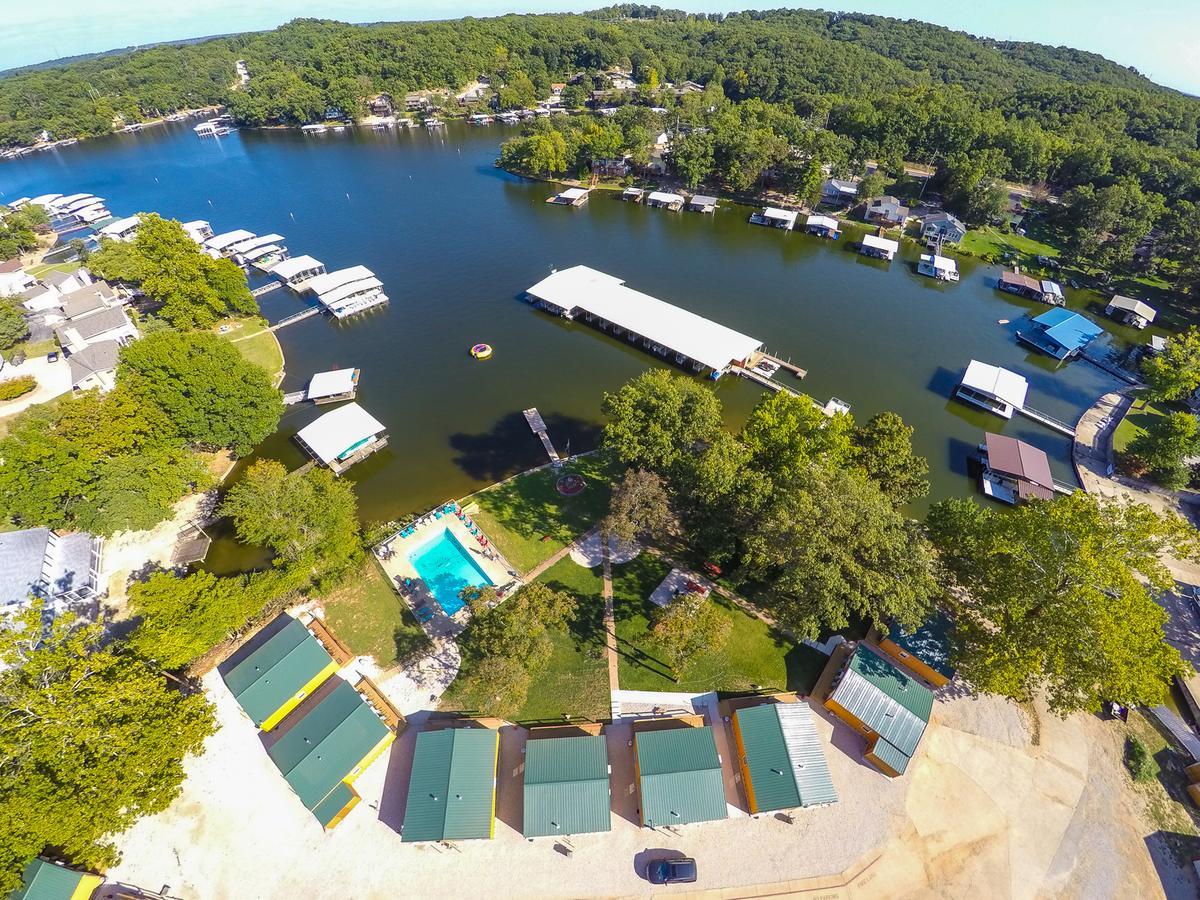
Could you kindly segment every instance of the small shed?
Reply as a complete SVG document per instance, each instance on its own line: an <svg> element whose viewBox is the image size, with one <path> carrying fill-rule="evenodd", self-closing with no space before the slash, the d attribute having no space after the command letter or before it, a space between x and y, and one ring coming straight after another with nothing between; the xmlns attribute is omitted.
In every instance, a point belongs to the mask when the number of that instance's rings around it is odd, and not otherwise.
<svg viewBox="0 0 1200 900"><path fill-rule="evenodd" d="M1105 311L1107 315L1114 317L1135 328L1145 328L1155 320L1157 313L1155 309L1142 301L1120 295L1114 295L1107 306Z"/></svg>
<svg viewBox="0 0 1200 900"><path fill-rule="evenodd" d="M831 804L838 800L810 708L803 702L770 702L736 710L731 718L749 809L752 814L771 811Z"/></svg>
<svg viewBox="0 0 1200 900"><path fill-rule="evenodd" d="M417 737L408 792L402 836L402 842L413 842L493 838L494 833L495 784L499 745L499 733L493 729L465 727L421 732Z"/></svg>
<svg viewBox="0 0 1200 900"><path fill-rule="evenodd" d="M606 738L600 734L562 737L529 738L525 749L523 834L526 838L604 832L611 830L610 768L608 761Z"/></svg>
<svg viewBox="0 0 1200 900"><path fill-rule="evenodd" d="M1028 380L1012 371L975 360L971 360L956 391L957 397L1007 419L1012 417L1015 411L1024 407L1028 390Z"/></svg>
<svg viewBox="0 0 1200 900"><path fill-rule="evenodd" d="M356 403L352 402L320 417L299 431L295 436L298 443L317 461L327 466L336 474L340 474L357 462L387 445L386 427Z"/></svg>
<svg viewBox="0 0 1200 900"><path fill-rule="evenodd" d="M642 824L648 827L661 827L724 819L728 816L723 784L721 761L710 726L669 728L661 730L635 732L634 741Z"/></svg>

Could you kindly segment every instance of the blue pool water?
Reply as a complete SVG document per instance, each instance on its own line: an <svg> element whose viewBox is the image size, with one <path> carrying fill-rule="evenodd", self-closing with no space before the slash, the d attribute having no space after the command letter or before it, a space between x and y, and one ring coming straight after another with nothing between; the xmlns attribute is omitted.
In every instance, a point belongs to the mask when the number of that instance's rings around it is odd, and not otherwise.
<svg viewBox="0 0 1200 900"><path fill-rule="evenodd" d="M468 586L481 587L491 585L491 580L448 528L409 553L409 560L447 615L452 615L462 609L465 604L458 594Z"/></svg>

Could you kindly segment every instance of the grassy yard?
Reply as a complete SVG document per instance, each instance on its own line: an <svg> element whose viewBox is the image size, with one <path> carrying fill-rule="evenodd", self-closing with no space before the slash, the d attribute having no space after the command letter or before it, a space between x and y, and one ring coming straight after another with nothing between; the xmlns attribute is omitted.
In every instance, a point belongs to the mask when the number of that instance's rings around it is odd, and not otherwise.
<svg viewBox="0 0 1200 900"><path fill-rule="evenodd" d="M1167 415L1172 411L1168 408L1159 404L1148 402L1139 396L1134 403L1129 412L1119 424L1113 436L1113 448L1116 453L1124 452L1129 444L1145 432L1147 427L1156 419Z"/></svg>
<svg viewBox="0 0 1200 900"><path fill-rule="evenodd" d="M325 609L326 620L333 632L357 654L371 654L383 669L390 668L428 646L429 640L403 601L389 585L383 573L373 559L367 558L359 572L349 578L341 585L320 599Z"/></svg>
<svg viewBox="0 0 1200 900"><path fill-rule="evenodd" d="M1197 821L1200 817L1185 790L1189 782L1181 758L1154 724L1137 710L1130 710L1127 733L1137 737L1147 748L1157 771L1153 780L1132 785L1145 802L1145 816L1158 831L1181 866L1200 853L1200 842Z"/></svg>
<svg viewBox="0 0 1200 900"><path fill-rule="evenodd" d="M214 327L213 331L231 342L237 348L244 358L266 370L270 375L275 376L282 372L284 365L284 358L278 342L261 319L252 317L243 319L233 318L223 320ZM222 327L228 330L222 332Z"/></svg>
<svg viewBox="0 0 1200 900"><path fill-rule="evenodd" d="M27 268L26 271L29 275L35 278L39 278L52 271L69 272L73 272L79 269L82 264L77 261L73 262L53 263L44 263L35 265Z"/></svg>
<svg viewBox="0 0 1200 900"><path fill-rule="evenodd" d="M479 508L472 515L499 549L520 572L526 572L564 547L595 524L608 509L610 472L598 454L576 460L562 470L544 469L517 477L472 496L464 504L477 503ZM587 487L576 497L563 497L555 488L556 480L565 472L578 472L587 481Z"/></svg>
<svg viewBox="0 0 1200 900"><path fill-rule="evenodd" d="M826 660L824 656L775 632L765 623L724 599L714 595L723 613L733 623L728 641L720 651L699 654L674 678L669 666L665 664L653 638L650 619L656 607L647 599L670 567L654 556L644 553L629 563L614 568L614 600L618 646L621 654L618 679L622 689L665 691L750 690L756 687L792 690L807 693L820 675Z"/></svg>
<svg viewBox="0 0 1200 900"><path fill-rule="evenodd" d="M969 230L960 245L963 251L972 255L997 261L1001 260L1006 254L1013 254L1013 262L1023 267L1041 268L1036 261L1037 256L1057 257L1061 254L1058 247L1036 238L1031 234L1022 235L988 226Z"/></svg>

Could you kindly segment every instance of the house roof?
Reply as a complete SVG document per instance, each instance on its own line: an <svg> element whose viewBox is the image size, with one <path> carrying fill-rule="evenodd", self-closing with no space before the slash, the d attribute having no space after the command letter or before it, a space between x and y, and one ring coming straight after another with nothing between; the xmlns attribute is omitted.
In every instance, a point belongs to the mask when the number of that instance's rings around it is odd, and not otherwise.
<svg viewBox="0 0 1200 900"><path fill-rule="evenodd" d="M96 342L69 356L68 361L73 386L78 385L92 375L114 370L118 364L120 345L115 341L110 340Z"/></svg>
<svg viewBox="0 0 1200 900"><path fill-rule="evenodd" d="M643 822L649 826L668 826L723 819L728 815L724 792L720 759L717 753L711 727L683 727L635 734L635 750L637 759Z"/></svg>
<svg viewBox="0 0 1200 900"><path fill-rule="evenodd" d="M938 611L911 634L907 634L899 624L894 624L889 631L888 637L891 642L936 672L948 678L952 677L955 671L950 662L950 636L953 626L952 620L942 611Z"/></svg>
<svg viewBox="0 0 1200 900"><path fill-rule="evenodd" d="M1108 310L1119 310L1132 313L1144 319L1148 322L1153 322L1157 314L1155 309L1142 301L1120 295L1114 295L1108 305Z"/></svg>
<svg viewBox="0 0 1200 900"><path fill-rule="evenodd" d="M914 753L930 717L933 701L933 693L902 670L860 643L851 657L841 679L830 698L908 758ZM892 766L902 772L902 767Z"/></svg>
<svg viewBox="0 0 1200 900"><path fill-rule="evenodd" d="M1010 405L1024 407L1028 390L1028 380L1012 371L975 360L971 360L962 379L961 384L969 388L995 397Z"/></svg>
<svg viewBox="0 0 1200 900"><path fill-rule="evenodd" d="M67 334L68 330L76 332L81 340L86 341L101 334L127 326L131 324L124 310L119 307L113 307L100 310L58 326L55 331L62 343L68 344L72 343Z"/></svg>
<svg viewBox="0 0 1200 900"><path fill-rule="evenodd" d="M390 733L387 727L367 702L350 683L336 677L337 686L317 702L303 704L296 712L302 717L268 748L268 754L307 809L315 812L364 759ZM322 809L328 811L328 804Z"/></svg>
<svg viewBox="0 0 1200 900"><path fill-rule="evenodd" d="M966 231L966 227L964 223L951 213L944 211L940 211L924 216L921 221L923 226L933 223L945 223L952 224L960 230Z"/></svg>
<svg viewBox="0 0 1200 900"><path fill-rule="evenodd" d="M58 270L51 270L43 275L40 280L47 284L55 287L59 287L64 284L73 280L78 281L77 277L75 272L66 272Z"/></svg>
<svg viewBox="0 0 1200 900"><path fill-rule="evenodd" d="M725 370L732 362L744 360L761 347L763 342L664 301L626 287L621 279L582 265L553 273L527 290L529 294L566 310L580 309L613 323L695 360L716 371Z"/></svg>
<svg viewBox="0 0 1200 900"><path fill-rule="evenodd" d="M313 399L338 395L351 392L356 388L359 374L359 370L355 368L348 368L318 373L311 377L307 390L307 399Z"/></svg>
<svg viewBox="0 0 1200 900"><path fill-rule="evenodd" d="M1049 500L1053 495L1053 480L1047 454L1043 451L1017 439L988 432L985 437L989 468L1022 481L1027 481L1043 490L1033 491L1033 495Z"/></svg>
<svg viewBox="0 0 1200 900"><path fill-rule="evenodd" d="M100 877L92 874L78 871L35 857L27 863L22 874L22 886L7 896L9 900L72 900L89 897L101 881Z"/></svg>
<svg viewBox="0 0 1200 900"><path fill-rule="evenodd" d="M115 220L99 230L99 235L114 237L131 228L136 228L140 222L140 217L136 215Z"/></svg>
<svg viewBox="0 0 1200 900"><path fill-rule="evenodd" d="M222 251L236 243L242 241L255 237L255 233L242 229L236 230L215 235L204 242L204 246L213 250Z"/></svg>
<svg viewBox="0 0 1200 900"><path fill-rule="evenodd" d="M386 430L385 426L356 403L350 403L320 417L299 431L296 436L323 462L328 464L369 438Z"/></svg>
<svg viewBox="0 0 1200 900"><path fill-rule="evenodd" d="M1046 336L1069 351L1076 350L1084 346L1104 330L1083 316L1061 307L1057 307L1034 318L1033 322L1042 328Z"/></svg>
<svg viewBox="0 0 1200 900"><path fill-rule="evenodd" d="M0 274L4 274L11 273L22 270L22 261L18 256L0 263Z"/></svg>
<svg viewBox="0 0 1200 900"><path fill-rule="evenodd" d="M50 535L49 528L33 528L19 531L0 533L0 607L16 604L23 604L38 588L42 575L42 568Z"/></svg>
<svg viewBox="0 0 1200 900"><path fill-rule="evenodd" d="M246 656L236 659L233 665L222 668L222 677L234 697L256 726L260 726L332 663L332 658L315 636L299 621L282 613L268 628L277 628L267 639ZM288 620L281 628L277 626L281 619Z"/></svg>
<svg viewBox="0 0 1200 900"><path fill-rule="evenodd" d="M308 270L323 267L323 263L307 254L280 261L271 268L271 274L286 280Z"/></svg>
<svg viewBox="0 0 1200 900"><path fill-rule="evenodd" d="M858 183L841 179L831 178L827 181L827 185L832 187L836 192L843 193L857 194L858 190Z"/></svg>
<svg viewBox="0 0 1200 900"><path fill-rule="evenodd" d="M866 234L862 239L862 244L865 246L889 252L894 254L899 251L899 242L894 240L887 239L874 235Z"/></svg>
<svg viewBox="0 0 1200 900"><path fill-rule="evenodd" d="M715 206L718 202L718 198L714 196L697 194L692 196L691 200L688 202L692 205L709 206Z"/></svg>
<svg viewBox="0 0 1200 900"><path fill-rule="evenodd" d="M600 735L534 739L527 741L525 753L523 833L525 837L564 835L608 831L611 827L609 772L606 738Z"/></svg>
<svg viewBox="0 0 1200 900"><path fill-rule="evenodd" d="M33 593L54 598L68 592L84 589L96 590L97 584L92 559L98 545L96 538L85 532L57 535L44 527L0 534L0 606L23 604Z"/></svg>
<svg viewBox="0 0 1200 900"><path fill-rule="evenodd" d="M417 736L407 799L402 837L403 842L490 838L492 834L495 796L495 779L499 736L496 730L481 728L447 728L442 730L422 732Z"/></svg>
<svg viewBox="0 0 1200 900"><path fill-rule="evenodd" d="M791 703L770 703L738 710L734 714L741 737L757 811L781 810L836 802L837 798L819 737L815 729L810 708L803 702Z"/></svg>
<svg viewBox="0 0 1200 900"><path fill-rule="evenodd" d="M63 315L68 319L76 319L107 307L109 302L115 299L115 294L106 282L94 282L64 296Z"/></svg>

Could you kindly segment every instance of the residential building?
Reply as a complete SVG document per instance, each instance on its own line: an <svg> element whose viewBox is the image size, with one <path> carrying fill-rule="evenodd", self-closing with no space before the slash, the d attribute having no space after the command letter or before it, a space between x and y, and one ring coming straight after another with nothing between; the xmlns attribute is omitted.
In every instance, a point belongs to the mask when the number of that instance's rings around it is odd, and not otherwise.
<svg viewBox="0 0 1200 900"><path fill-rule="evenodd" d="M748 808L750 814L831 804L838 800L810 707L792 695L776 695L764 703L734 710L731 720Z"/></svg>
<svg viewBox="0 0 1200 900"><path fill-rule="evenodd" d="M1066 360L1083 351L1103 330L1080 314L1058 307L1034 318L1028 326L1017 331L1018 339L1060 361Z"/></svg>
<svg viewBox="0 0 1200 900"><path fill-rule="evenodd" d="M1043 451L1017 439L992 433L985 433L985 442L980 449L981 470L980 475L980 488L986 496L1011 504L1036 499L1050 500L1054 497L1055 487L1047 454Z"/></svg>
<svg viewBox="0 0 1200 900"><path fill-rule="evenodd" d="M58 533L45 527L0 533L0 613L23 609L28 605L31 596L41 598L55 612L97 599L104 593L101 581L103 539L84 532Z"/></svg>
<svg viewBox="0 0 1200 900"><path fill-rule="evenodd" d="M141 335L121 307L105 307L77 318L71 319L56 327L55 332L62 347L69 352L78 352L89 344L104 341L114 341L123 346Z"/></svg>
<svg viewBox="0 0 1200 900"><path fill-rule="evenodd" d="M55 287L35 280L31 285L19 292L23 307L30 312L42 312L60 307L62 302L62 295Z"/></svg>
<svg viewBox="0 0 1200 900"><path fill-rule="evenodd" d="M593 174L603 178L622 178L630 174L631 168L628 155L623 157L596 158L591 161L591 170Z"/></svg>
<svg viewBox="0 0 1200 900"><path fill-rule="evenodd" d="M102 238L107 238L120 241L130 241L134 239L140 222L140 217L136 215L116 220L98 230L98 235Z"/></svg>
<svg viewBox="0 0 1200 900"><path fill-rule="evenodd" d="M910 208L905 206L894 196L887 195L868 199L865 209L864 216L868 222L889 226L903 226L910 214Z"/></svg>
<svg viewBox="0 0 1200 900"><path fill-rule="evenodd" d="M1025 378L1012 371L975 360L971 360L955 393L956 397L1007 419L1011 418L1014 412L1024 407L1028 390L1028 383Z"/></svg>
<svg viewBox="0 0 1200 900"><path fill-rule="evenodd" d="M1107 306L1105 311L1107 315L1118 319L1126 324L1139 329L1145 328L1155 320L1157 313L1155 309L1142 301L1119 295L1114 295Z"/></svg>
<svg viewBox="0 0 1200 900"><path fill-rule="evenodd" d="M111 285L104 281L97 281L83 288L74 291L61 298L62 316L68 320L79 319L101 310L121 306L121 299Z"/></svg>
<svg viewBox="0 0 1200 900"><path fill-rule="evenodd" d="M449 727L434 731L424 731L417 735L408 792L401 841L408 842L489 839L494 836L495 792L499 747L499 734L495 729L479 727Z"/></svg>
<svg viewBox="0 0 1200 900"><path fill-rule="evenodd" d="M82 350L70 354L67 360L74 390L81 391L96 389L104 393L114 388L116 383L116 368L119 361L120 346L116 341L106 340L87 345Z"/></svg>
<svg viewBox="0 0 1200 900"><path fill-rule="evenodd" d="M386 92L381 92L367 102L373 116L386 117L393 116L395 111L394 101L392 95Z"/></svg>
<svg viewBox="0 0 1200 900"><path fill-rule="evenodd" d="M60 295L68 295L91 284L92 278L87 270L82 268L72 271L66 271L52 270L44 274L41 279L43 283L57 290Z"/></svg>
<svg viewBox="0 0 1200 900"><path fill-rule="evenodd" d="M728 814L724 791L721 760L717 750L711 727L702 725L661 728L661 720L645 723L660 730L639 730L635 722L634 747L641 821L645 827L666 827L727 818Z"/></svg>
<svg viewBox="0 0 1200 900"><path fill-rule="evenodd" d="M876 643L877 647L906 669L936 688L942 687L954 677L955 671L950 661L953 622L945 612L939 610L928 620L911 633L907 633L899 624L893 624L886 635L879 637Z"/></svg>
<svg viewBox="0 0 1200 900"><path fill-rule="evenodd" d="M406 109L409 111L421 111L430 107L431 103L429 97L420 93L408 93L405 99Z"/></svg>
<svg viewBox="0 0 1200 900"><path fill-rule="evenodd" d="M14 296L21 295L29 289L34 287L38 284L37 279L27 273L19 267L0 273L0 296Z"/></svg>
<svg viewBox="0 0 1200 900"><path fill-rule="evenodd" d="M959 243L968 231L965 224L950 212L941 211L927 215L920 220L922 237L928 242L953 243Z"/></svg>
<svg viewBox="0 0 1200 900"><path fill-rule="evenodd" d="M846 658L825 701L826 708L865 737L867 742L864 758L887 776L896 777L903 775L916 751L932 713L933 693L909 674L869 648L865 642L860 642Z"/></svg>
<svg viewBox="0 0 1200 900"><path fill-rule="evenodd" d="M531 729L525 746L524 775L523 835L527 838L606 832L611 829L610 772L606 738L601 734L557 737L540 737L539 732L555 733L557 728Z"/></svg>
<svg viewBox="0 0 1200 900"><path fill-rule="evenodd" d="M822 187L821 202L827 205L842 206L852 203L857 199L858 189L858 182L854 181L834 178L828 178Z"/></svg>

